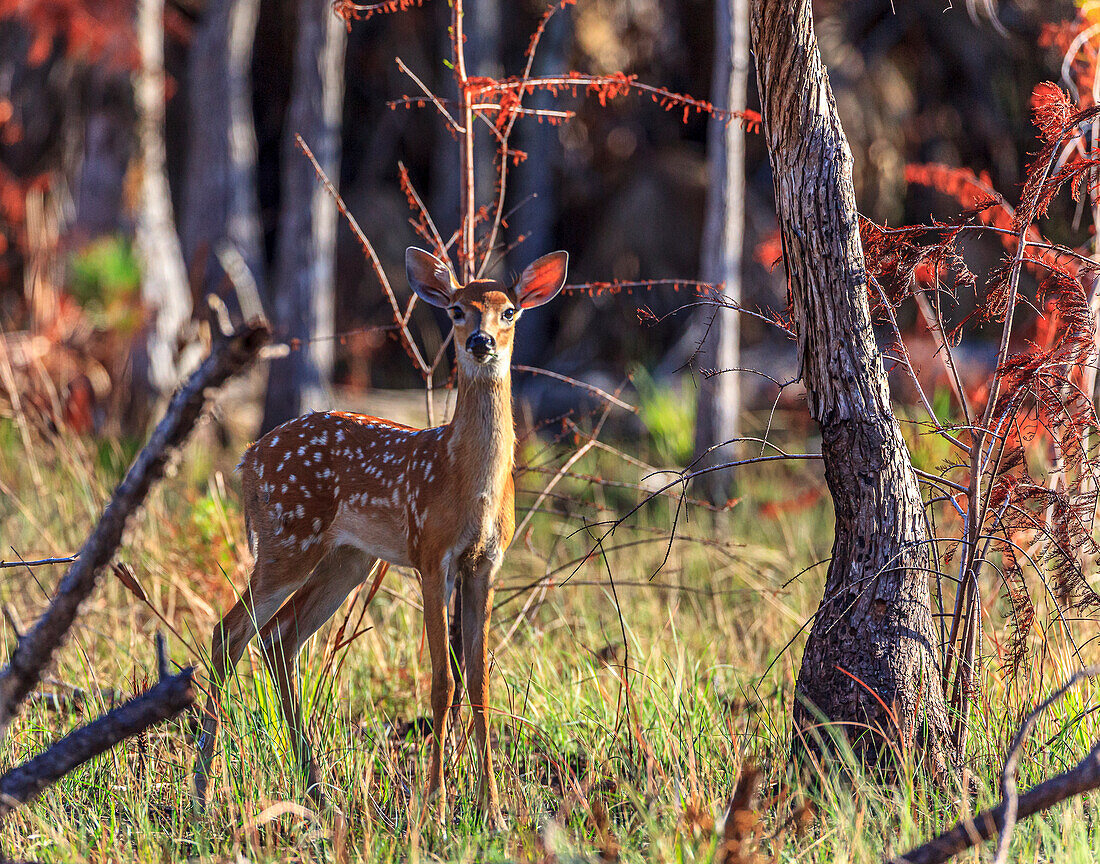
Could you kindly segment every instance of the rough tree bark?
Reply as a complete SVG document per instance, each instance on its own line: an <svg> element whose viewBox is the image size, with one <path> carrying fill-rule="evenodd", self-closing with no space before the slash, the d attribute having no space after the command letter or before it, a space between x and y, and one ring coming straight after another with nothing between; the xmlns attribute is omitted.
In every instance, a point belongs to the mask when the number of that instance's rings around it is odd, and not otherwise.
<svg viewBox="0 0 1100 864"><path fill-rule="evenodd" d="M320 183L310 162L297 147L296 136L301 134L329 178L338 179L346 29L341 19L333 12L330 0L306 0L298 6L298 26L291 97L283 134L281 208L272 289L275 332L283 338L301 340L301 347L271 362L262 427L263 433L308 410L323 407L332 373L334 320L334 264L337 209Z"/></svg>
<svg viewBox="0 0 1100 864"><path fill-rule="evenodd" d="M825 472L836 514L836 534L823 597L810 633L797 683L794 718L797 740L814 747L811 727L823 717L842 726L863 762L890 770L887 742L904 747L910 742L923 754L934 776L947 777L955 769L944 697L940 681L941 658L930 612L926 526L916 476L889 398L888 384L871 325L867 284L852 182L852 158L816 42L810 0L753 0L751 29L767 144L773 169L776 202L809 409L821 429Z"/></svg>
<svg viewBox="0 0 1100 864"><path fill-rule="evenodd" d="M162 396L169 396L198 357L180 357L186 341L185 332L191 318L192 304L185 266L173 216L171 196L167 174L164 132L165 102L163 0L139 0L137 7L137 33L142 65L134 81L135 101L138 117L138 135L142 166L141 204L137 220L136 241L142 264L142 299L154 316L146 338L147 367L141 376L155 392Z"/></svg>
<svg viewBox="0 0 1100 864"><path fill-rule="evenodd" d="M702 280L713 284L722 283L724 296L737 303L742 298L741 273L744 236L745 194L745 130L740 123L711 118L708 131L708 207L701 254ZM749 67L749 0L717 0L715 7L715 60L711 98L717 108L738 111L745 110ZM738 437L741 402L740 373L730 371L700 380L695 433L696 466L700 468L733 460L737 447L726 443ZM719 308L705 310L708 323L698 362L702 369L731 370L739 366L739 316L733 309ZM712 471L697 479L701 493L714 504L725 504L731 487L731 472Z"/></svg>
<svg viewBox="0 0 1100 864"><path fill-rule="evenodd" d="M264 285L264 259L256 186L256 143L251 103L250 66L260 0L211 0L199 22L188 57L189 138L180 230L184 259L201 286L202 294L218 293L226 280L217 259L218 244L229 243L240 253L259 287ZM231 291L226 303L234 304Z"/></svg>

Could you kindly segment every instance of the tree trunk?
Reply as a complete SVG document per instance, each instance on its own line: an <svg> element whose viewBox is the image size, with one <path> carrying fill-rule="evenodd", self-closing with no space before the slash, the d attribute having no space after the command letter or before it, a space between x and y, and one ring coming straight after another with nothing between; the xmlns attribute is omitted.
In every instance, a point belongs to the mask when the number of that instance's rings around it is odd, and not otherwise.
<svg viewBox="0 0 1100 864"><path fill-rule="evenodd" d="M296 135L300 134L330 179L338 180L346 30L341 20L333 12L330 0L306 0L300 5L291 98L283 134L281 207L272 291L276 333L289 340L300 340L300 347L271 362L262 429L264 433L305 411L323 407L332 373L334 321L334 264L337 209L321 185L310 162L297 146Z"/></svg>
<svg viewBox="0 0 1100 864"><path fill-rule="evenodd" d="M163 20L164 0L139 0L137 7L137 33L142 65L135 79L135 102L138 114L138 134L142 165L142 187L136 234L138 252L142 262L142 298L153 317L146 338L147 367L141 377L152 391L162 396L170 394L199 359L180 357L188 339L185 332L191 318L192 302L180 244L175 225L167 173L164 135L165 85L163 58L164 34Z"/></svg>
<svg viewBox="0 0 1100 864"><path fill-rule="evenodd" d="M918 748L934 776L947 777L955 770L944 697L940 681L941 658L930 612L927 534L922 502L907 448L890 405L888 385L870 322L867 284L852 182L852 158L816 42L810 0L752 0L752 34L767 144L774 174L775 195L799 343L800 362L811 414L820 425L826 478L835 507L836 533L823 599L815 617L797 682L794 715L796 744L815 747L813 727L823 718L843 728L864 763L891 770L889 745Z"/></svg>
<svg viewBox="0 0 1100 864"><path fill-rule="evenodd" d="M251 101L250 65L260 0L211 0L196 30L188 61L189 135L181 230L184 257L204 296L224 290L225 277L216 257L221 244L228 243L241 255L258 286L264 285L264 261L256 186L256 143ZM230 290L227 301L232 306L234 301Z"/></svg>
<svg viewBox="0 0 1100 864"><path fill-rule="evenodd" d="M745 131L740 122L710 118L708 136L709 193L701 261L702 280L714 284L721 283L723 294L732 301L740 303L745 206ZM739 313L731 309L717 308L704 311L708 320L699 359L700 368L722 373L700 380L695 431L695 453L697 468L733 460L738 447L728 443L738 437L741 406L740 372L730 371L739 366ZM715 0L716 38L712 96L715 107L736 111L745 110L749 65L749 0ZM714 504L724 504L730 492L732 471L716 471L704 475L698 480L700 492Z"/></svg>
<svg viewBox="0 0 1100 864"><path fill-rule="evenodd" d="M89 73L86 86L87 117L85 121L80 174L76 192L74 228L78 237L88 240L118 233L125 228L123 196L125 177L133 150L133 107L129 76L115 70L93 67Z"/></svg>
<svg viewBox="0 0 1100 864"><path fill-rule="evenodd" d="M509 269L519 273L534 258L558 248L556 225L559 209L560 143L558 138L560 127L529 118L519 120L514 135L518 140L518 148L527 154L527 158L509 171L510 189L516 190L504 207L519 206L511 221L512 228L506 234L513 243L520 233L527 238L508 258ZM527 310L518 323L514 362L542 367L547 364L553 328L558 319L552 306ZM572 19L570 7L563 7L551 18L543 34L532 70L534 75L553 74L568 66L568 55L572 37ZM555 97L547 91L539 90L527 97L529 107L543 110L555 107ZM535 391L543 382L535 382L531 376L525 376L520 386L536 384Z"/></svg>
<svg viewBox="0 0 1100 864"><path fill-rule="evenodd" d="M501 0L465 0L465 31L467 39L465 50L468 73L472 76L499 78L504 75L501 44ZM478 121L480 127L475 138L474 157L475 197L478 206L488 206L495 200L497 175L494 158L497 148L497 140L488 127ZM497 241L503 244L503 237Z"/></svg>

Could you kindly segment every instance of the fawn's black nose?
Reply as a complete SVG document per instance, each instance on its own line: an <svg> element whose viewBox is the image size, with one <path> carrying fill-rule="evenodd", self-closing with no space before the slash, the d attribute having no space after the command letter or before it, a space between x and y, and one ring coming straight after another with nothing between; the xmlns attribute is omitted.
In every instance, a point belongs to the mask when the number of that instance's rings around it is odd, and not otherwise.
<svg viewBox="0 0 1100 864"><path fill-rule="evenodd" d="M469 336L466 343L466 349L480 362L484 362L495 350L495 340L489 335L484 332L479 330Z"/></svg>

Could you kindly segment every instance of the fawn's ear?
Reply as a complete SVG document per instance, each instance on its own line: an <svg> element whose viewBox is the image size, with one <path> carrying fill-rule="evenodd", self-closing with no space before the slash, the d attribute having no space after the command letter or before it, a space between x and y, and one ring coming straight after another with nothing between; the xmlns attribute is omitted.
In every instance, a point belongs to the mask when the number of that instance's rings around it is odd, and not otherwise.
<svg viewBox="0 0 1100 864"><path fill-rule="evenodd" d="M431 254L419 248L409 247L406 251L406 271L410 286L417 296L430 305L445 308L451 305L454 291L459 288L448 264Z"/></svg>
<svg viewBox="0 0 1100 864"><path fill-rule="evenodd" d="M564 285L567 271L568 253L563 251L557 251L538 258L524 270L515 286L515 291L521 308L527 309L542 305L554 298Z"/></svg>

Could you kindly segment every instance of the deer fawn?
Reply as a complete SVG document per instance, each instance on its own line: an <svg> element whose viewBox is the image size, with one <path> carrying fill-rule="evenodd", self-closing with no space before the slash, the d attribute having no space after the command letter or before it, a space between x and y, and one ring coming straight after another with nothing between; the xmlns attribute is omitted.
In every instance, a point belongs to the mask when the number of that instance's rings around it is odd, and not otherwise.
<svg viewBox="0 0 1100 864"><path fill-rule="evenodd" d="M211 694L204 719L195 772L195 796L203 803L218 725L216 695L254 635L260 634L266 662L279 691L283 714L294 739L297 758L315 795L320 791L299 707L296 659L301 647L381 562L418 569L421 577L425 626L432 668L431 704L434 723L428 791L441 821L447 804L442 773L442 746L455 686L448 640L447 607L452 590L458 587L456 620L451 640L466 658L465 679L474 722L480 767L479 804L489 825L502 825L487 726L487 641L494 579L514 532L513 462L515 442L510 383L510 366L515 325L523 310L548 302L560 291L566 277L567 253L554 252L531 263L512 288L498 281L476 280L460 287L447 264L421 249L407 249L406 272L413 291L426 303L446 309L453 322L457 359L457 399L453 421L437 428L416 429L374 417L337 412L313 413L291 421L267 434L245 452L241 465L246 527L255 562L250 584L213 632L210 658Z"/></svg>

